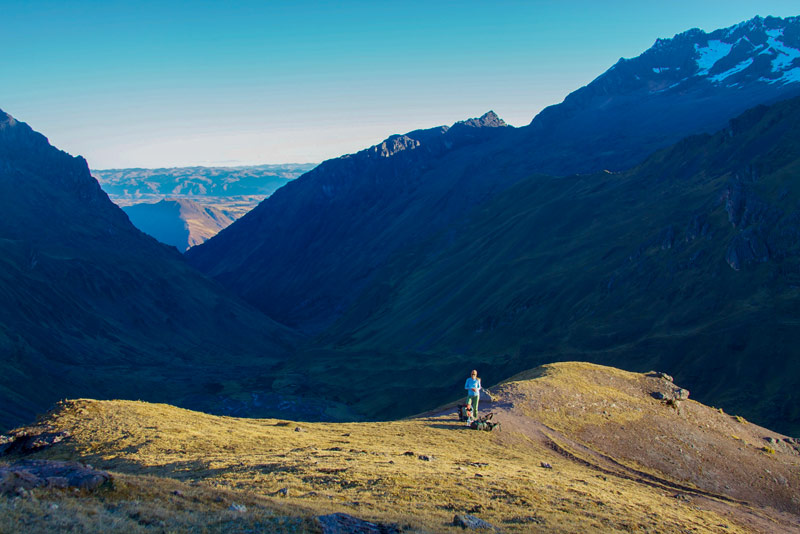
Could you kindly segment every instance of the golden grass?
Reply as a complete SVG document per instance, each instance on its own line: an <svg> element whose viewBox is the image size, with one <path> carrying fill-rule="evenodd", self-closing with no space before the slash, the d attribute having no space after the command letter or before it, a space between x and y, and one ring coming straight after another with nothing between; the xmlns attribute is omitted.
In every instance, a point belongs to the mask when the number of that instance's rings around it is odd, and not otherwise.
<svg viewBox="0 0 800 534"><path fill-rule="evenodd" d="M600 533L617 532L749 532L713 510L675 498L675 492L598 472L563 456L534 439L525 431L504 429L490 433L468 429L450 412L391 422L349 423L299 423L271 419L255 420L212 416L166 405L129 401L99 401L85 399L62 402L44 421L48 426L71 432L72 438L34 457L82 461L117 474L113 486L93 495L77 495L52 490L33 492L34 497L0 500L0 532L13 532L23 526L30 531L58 531L72 524L80 532L138 532L154 528L172 532L237 532L258 527L264 531L314 531L313 515L343 512L368 520L397 523L410 532L457 531L451 524L455 513L471 513L508 532ZM537 372L537 388L548 389L566 405L581 403L588 408L582 421L561 406L538 407L545 423L559 422L564 429L601 421L608 416L631 422L642 416L633 396L615 389L613 383L631 377L614 369L598 384L585 377L587 368L548 367ZM519 375L510 381L523 390L533 386ZM246 505L246 513L229 510L232 503Z"/></svg>

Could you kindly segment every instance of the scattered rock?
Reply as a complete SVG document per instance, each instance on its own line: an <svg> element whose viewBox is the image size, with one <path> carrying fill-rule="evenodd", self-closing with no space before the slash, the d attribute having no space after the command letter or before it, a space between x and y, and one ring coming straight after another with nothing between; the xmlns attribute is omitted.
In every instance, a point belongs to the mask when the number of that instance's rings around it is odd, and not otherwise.
<svg viewBox="0 0 800 534"><path fill-rule="evenodd" d="M540 465L543 468L548 469L552 469L552 465L546 462L541 462Z"/></svg>
<svg viewBox="0 0 800 534"><path fill-rule="evenodd" d="M646 376L650 377L659 378L672 382L674 381L672 376L664 372L650 371Z"/></svg>
<svg viewBox="0 0 800 534"><path fill-rule="evenodd" d="M687 502L691 502L691 497L688 495L684 493L679 493L674 495L674 498L680 500Z"/></svg>
<svg viewBox="0 0 800 534"><path fill-rule="evenodd" d="M418 458L419 460L426 461L431 461L435 459L433 456L423 455L419 455Z"/></svg>
<svg viewBox="0 0 800 534"><path fill-rule="evenodd" d="M674 390L674 399L677 400L687 400L689 397L690 391L682 388L681 388Z"/></svg>
<svg viewBox="0 0 800 534"><path fill-rule="evenodd" d="M546 523L545 519L535 515L531 516L516 516L503 521L510 524L526 524L530 523L542 525Z"/></svg>
<svg viewBox="0 0 800 534"><path fill-rule="evenodd" d="M173 495L178 497L182 497L185 495L179 490L175 490L170 493Z"/></svg>
<svg viewBox="0 0 800 534"><path fill-rule="evenodd" d="M13 434L0 436L0 456L14 453L21 454L28 454L54 445L61 442L70 436L69 432L65 431L59 432L54 432L39 428L35 429L22 429Z"/></svg>
<svg viewBox="0 0 800 534"><path fill-rule="evenodd" d="M415 456L417 455L413 452L411 451L407 451L402 454L405 456Z"/></svg>
<svg viewBox="0 0 800 534"><path fill-rule="evenodd" d="M375 523L366 521L344 513L335 513L316 517L316 520L322 529L322 534L399 534L403 530L396 524Z"/></svg>
<svg viewBox="0 0 800 534"><path fill-rule="evenodd" d="M243 513L247 511L247 506L234 503L230 505L229 510L241 513Z"/></svg>
<svg viewBox="0 0 800 534"><path fill-rule="evenodd" d="M657 399L658 400L665 400L668 398L667 397L664 393L660 392L655 392L651 394L653 398Z"/></svg>
<svg viewBox="0 0 800 534"><path fill-rule="evenodd" d="M289 494L289 488L287 487L285 487L280 489L275 493L287 498Z"/></svg>
<svg viewBox="0 0 800 534"><path fill-rule="evenodd" d="M463 529L486 529L497 530L495 526L484 520L468 514L456 514L453 519L453 525L461 527Z"/></svg>
<svg viewBox="0 0 800 534"><path fill-rule="evenodd" d="M11 494L20 490L28 490L38 487L46 487L64 489L69 488L91 491L112 480L112 476L108 472L99 471L75 462L43 460L24 460L5 467L0 467L0 494L5 493Z"/></svg>
<svg viewBox="0 0 800 534"><path fill-rule="evenodd" d="M306 432L306 430L298 426L299 427L295 427L294 431L297 432Z"/></svg>

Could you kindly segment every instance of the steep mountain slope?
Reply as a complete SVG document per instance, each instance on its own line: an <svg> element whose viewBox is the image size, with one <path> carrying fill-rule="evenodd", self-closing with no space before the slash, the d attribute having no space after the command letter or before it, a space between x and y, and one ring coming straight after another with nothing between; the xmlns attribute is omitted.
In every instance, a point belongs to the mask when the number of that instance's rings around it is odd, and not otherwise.
<svg viewBox="0 0 800 534"><path fill-rule="evenodd" d="M756 18L746 23L708 34L696 29L658 42L641 56L620 62L587 86L569 95L562 104L545 109L525 129L485 128L498 122L494 116L459 124L458 128L425 130L397 136L358 154L329 161L293 182L225 231L188 254L189 261L280 322L311 332L320 332L346 310L376 272L386 267L387 258L411 243L423 241L522 178L538 172L558 175L626 168L687 135L720 129L727 120L756 104L775 101L800 93L800 19Z"/></svg>
<svg viewBox="0 0 800 534"><path fill-rule="evenodd" d="M332 424L224 418L144 402L79 400L62 402L37 424L0 439L9 453L0 460L0 473L37 471L49 461L78 461L109 472L113 479L97 489L78 492L53 488L36 488L15 499L0 497L0 530L64 530L79 526L83 532L190 531L320 532L322 524L343 513L373 522L373 532L461 532L453 517L471 515L506 533L620 532L799 533L800 504L795 489L800 482L800 445L795 441L688 399L668 404L653 394L672 395L677 386L660 376L634 374L587 364L566 363L537 368L492 389L496 401L484 405L502 425L491 433L472 430L457 421L453 406L401 421ZM11 476L0 479L0 489L32 481Z"/></svg>
<svg viewBox="0 0 800 534"><path fill-rule="evenodd" d="M0 115L0 262L0 428L28 420L62 397L89 394L102 398L136 398L160 400L221 411L225 381L245 374L255 380L286 357L297 336L249 307L187 265L178 252L158 243L132 226L122 210L113 205L90 174L86 162L51 147L46 138L4 113Z"/></svg>
<svg viewBox="0 0 800 534"><path fill-rule="evenodd" d="M758 104L770 103L798 94L800 78L800 17L755 19L707 34L696 28L667 39L660 39L647 51L634 59L623 59L588 85L568 95L562 103L543 110L525 130L528 139L523 143L531 160L535 162L535 171L550 174L594 172L604 169L624 170L636 164L655 150L673 143L690 133L713 132L725 126L727 120Z"/></svg>
<svg viewBox="0 0 800 534"><path fill-rule="evenodd" d="M138 228L163 243L174 246L182 252L191 247L204 242L232 223L236 219L231 214L210 206L206 207L187 199L167 199L154 203L141 203L123 207L131 222Z"/></svg>
<svg viewBox="0 0 800 534"><path fill-rule="evenodd" d="M376 268L398 247L417 239L490 196L504 181L501 168L497 168L497 180L486 181L474 172L473 149L483 143L504 138L514 131L490 111L481 118L458 123L453 126L417 131L391 137L382 143L355 154L328 161L282 188L256 208L208 242L187 252L189 261L236 291L249 301L283 323L308 330L316 330L328 324L350 301Z"/></svg>
<svg viewBox="0 0 800 534"><path fill-rule="evenodd" d="M548 361L582 359L638 370L665 368L688 387L704 391L699 398L786 432L800 433L800 371L794 349L800 341L797 319L800 308L800 189L794 178L800 170L800 98L746 112L718 134L692 137L658 153L632 171L556 178L532 177L516 185L476 211L470 223L451 228L446 234L394 257L341 320L318 339L334 352L317 354L321 361L349 359L336 351L350 350L355 354L402 354L409 373L416 363L424 367L415 384L423 388L435 385L435 377L464 375L465 364L487 366L492 379ZM358 402L393 409L392 394L378 390L358 396ZM381 368L385 381L392 375L390 364Z"/></svg>

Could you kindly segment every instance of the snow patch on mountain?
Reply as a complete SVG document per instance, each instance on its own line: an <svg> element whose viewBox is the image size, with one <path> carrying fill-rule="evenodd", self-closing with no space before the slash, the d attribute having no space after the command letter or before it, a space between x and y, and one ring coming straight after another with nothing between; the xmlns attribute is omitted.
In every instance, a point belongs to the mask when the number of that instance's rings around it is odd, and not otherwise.
<svg viewBox="0 0 800 534"><path fill-rule="evenodd" d="M709 77L710 80L714 82L719 82L726 79L732 75L744 70L752 64L754 60L753 58L749 58L730 69L722 73Z"/></svg>
<svg viewBox="0 0 800 534"><path fill-rule="evenodd" d="M767 30L767 40L769 48L777 53L776 57L772 62L772 68L773 72L781 72L787 70L797 58L800 58L800 50L786 45L781 41L778 38L783 36L783 29L775 29L773 30Z"/></svg>
<svg viewBox="0 0 800 534"><path fill-rule="evenodd" d="M701 47L695 43L695 49L698 55L696 62L699 68L698 75L707 75L709 71L714 65L718 61L728 55L733 47L733 44L728 43L718 40L709 40L707 47Z"/></svg>

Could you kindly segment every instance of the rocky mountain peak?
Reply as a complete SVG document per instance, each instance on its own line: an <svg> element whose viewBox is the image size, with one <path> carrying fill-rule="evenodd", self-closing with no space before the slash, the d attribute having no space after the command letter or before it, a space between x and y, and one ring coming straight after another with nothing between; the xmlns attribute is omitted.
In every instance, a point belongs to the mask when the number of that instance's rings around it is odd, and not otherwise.
<svg viewBox="0 0 800 534"><path fill-rule="evenodd" d="M508 126L495 112L490 110L479 118L472 118L455 124L471 127L506 127Z"/></svg>
<svg viewBox="0 0 800 534"><path fill-rule="evenodd" d="M7 179L24 174L32 173L44 179L49 187L75 195L84 201L91 202L100 199L107 198L96 181L91 176L86 160L80 156L73 156L52 146L45 136L35 131L25 122L18 121L0 109L0 169Z"/></svg>
<svg viewBox="0 0 800 534"><path fill-rule="evenodd" d="M568 95L564 102L567 108L575 110L583 108L596 98L635 96L639 98L668 96L719 89L724 90L761 90L768 86L776 93L800 86L800 17L779 18L775 17L756 18L708 33L696 27L669 38L657 39L652 47L636 57L628 59L623 58L588 85Z"/></svg>
<svg viewBox="0 0 800 534"><path fill-rule="evenodd" d="M660 39L648 50L636 58L620 62L631 67L620 74L641 83L631 85L646 86L650 92L676 90L685 90L688 86L700 83L717 86L738 87L747 84L786 84L800 82L800 16L783 19L774 17L756 17L739 24L707 33L696 28L676 35L671 39ZM612 74L613 67L606 74Z"/></svg>

